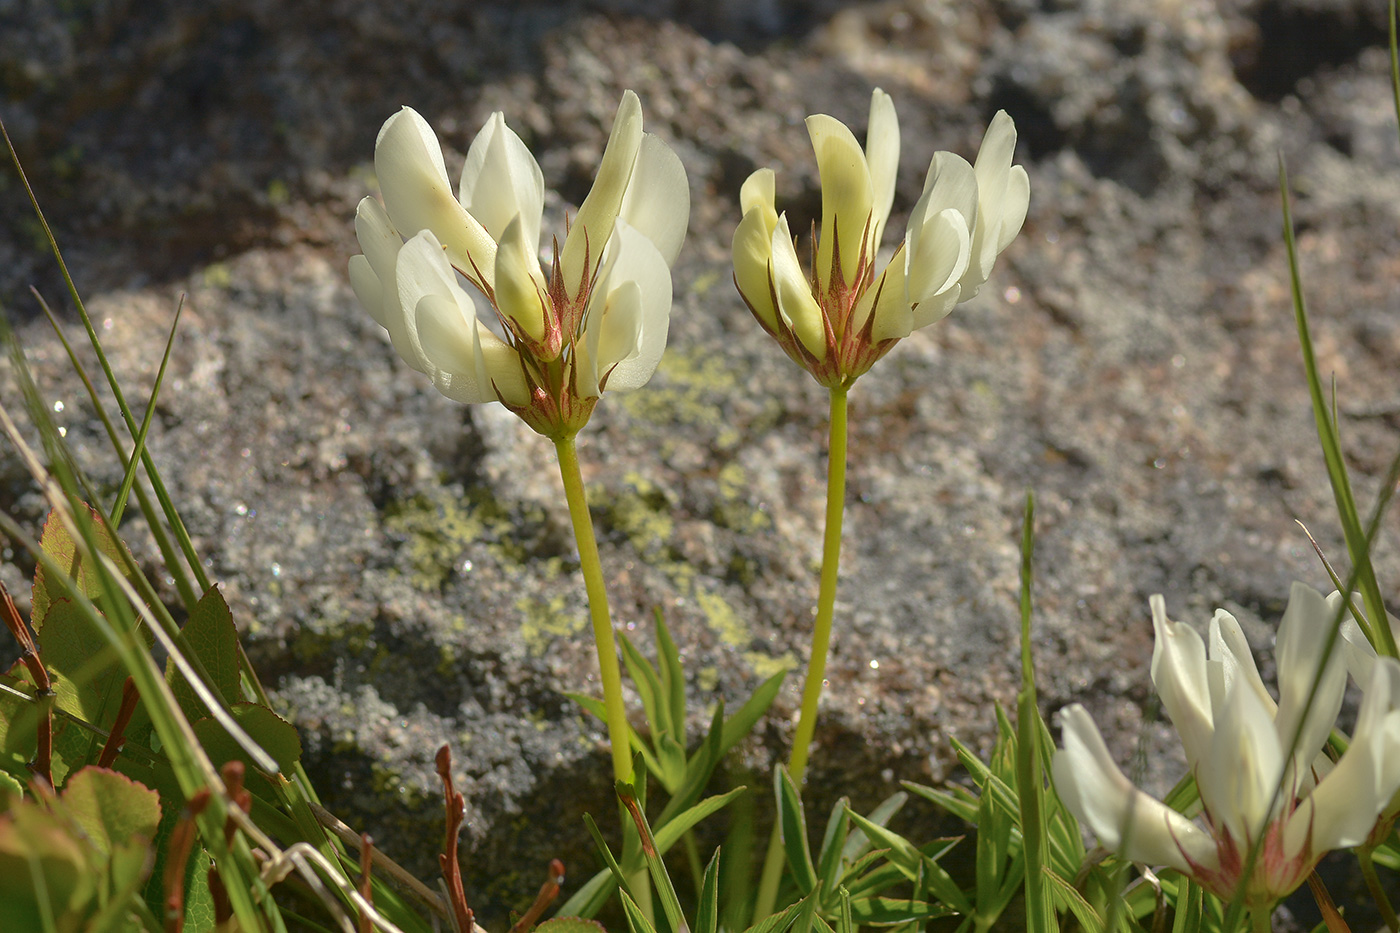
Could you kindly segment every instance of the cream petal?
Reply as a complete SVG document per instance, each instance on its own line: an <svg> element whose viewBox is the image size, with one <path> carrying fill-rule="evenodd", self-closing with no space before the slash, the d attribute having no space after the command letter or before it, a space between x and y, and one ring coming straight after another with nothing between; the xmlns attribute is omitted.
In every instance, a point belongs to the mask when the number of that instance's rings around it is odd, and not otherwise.
<svg viewBox="0 0 1400 933"><path fill-rule="evenodd" d="M1253 690L1271 716L1276 712L1276 705L1259 674L1247 641L1235 616L1222 609L1218 609L1210 624L1208 654L1210 659L1222 662L1226 688L1238 678Z"/></svg>
<svg viewBox="0 0 1400 933"><path fill-rule="evenodd" d="M391 278L399 250L402 246L403 239L393 225L383 206L374 197L364 197L357 207L355 226L357 238L364 256L380 280Z"/></svg>
<svg viewBox="0 0 1400 933"><path fill-rule="evenodd" d="M775 194L776 179L773 170L768 168L762 168L753 172L741 186L740 199L741 210L745 215L756 208L762 208L773 217L770 226L776 225Z"/></svg>
<svg viewBox="0 0 1400 933"><path fill-rule="evenodd" d="M1166 615L1165 602L1160 594L1150 598L1155 637L1150 676L1181 739L1188 762L1194 767L1207 752L1214 730L1206 668L1206 652L1204 643L1198 633L1185 624L1172 622Z"/></svg>
<svg viewBox="0 0 1400 933"><path fill-rule="evenodd" d="M427 359L435 367L432 375L434 383L445 396L464 403L478 403L496 400L496 393L479 363L479 344L478 327L474 313L468 318L450 297L429 293L421 298L414 312L415 328Z"/></svg>
<svg viewBox="0 0 1400 933"><path fill-rule="evenodd" d="M899 160L900 140L898 120L892 100L888 94L876 87L872 95L865 151L865 157L869 170L873 191L871 249L879 247L894 197Z"/></svg>
<svg viewBox="0 0 1400 933"><path fill-rule="evenodd" d="M962 282L964 294L968 297L974 295L991 274L997 257L1020 231L1028 209L1029 181L1024 168L1012 165L1016 140L1014 121L1003 111L999 111L986 130L975 164L979 193L979 216L973 239L973 260Z"/></svg>
<svg viewBox="0 0 1400 933"><path fill-rule="evenodd" d="M978 223L978 184L974 169L965 159L951 152L939 151L932 158L920 198L911 214L907 234L912 249L916 249L924 226L929 218L947 209L953 209L961 214L970 235Z"/></svg>
<svg viewBox="0 0 1400 933"><path fill-rule="evenodd" d="M777 329L777 312L773 302L769 271L769 266L772 253L772 227L768 226L762 208L747 211L736 228L731 248L733 269L737 287L761 322L772 331Z"/></svg>
<svg viewBox="0 0 1400 933"><path fill-rule="evenodd" d="M509 223L519 216L523 227L523 237L532 255L537 254L544 196L544 183L541 169L526 145L506 123L502 111L493 113L471 144L461 176L459 188L461 205L481 224L492 239L501 240Z"/></svg>
<svg viewBox="0 0 1400 933"><path fill-rule="evenodd" d="M543 340L546 328L545 315L546 304L549 300L536 255L527 240L527 235L521 217L516 217L505 228L496 256L494 296L497 308L531 338L537 341Z"/></svg>
<svg viewBox="0 0 1400 933"><path fill-rule="evenodd" d="M1362 701L1355 734L1346 752L1291 817L1285 829L1285 854L1296 855L1307 842L1312 853L1359 845L1366 840L1380 815L1400 787L1400 664L1388 658L1377 664Z"/></svg>
<svg viewBox="0 0 1400 933"><path fill-rule="evenodd" d="M864 153L848 127L832 117L820 114L807 117L806 123L816 155L822 191L823 215L814 273L820 290L825 290L830 282L834 250L839 240L843 277L849 285L853 280L871 216L874 195L870 172Z"/></svg>
<svg viewBox="0 0 1400 933"><path fill-rule="evenodd" d="M871 306L868 310L858 306L853 325L859 328L864 326L866 315L874 313L874 320L871 326L872 339L877 342L906 337L914 328L914 313L907 296L905 273L905 245L901 245L879 278L862 298L862 306L868 301Z"/></svg>
<svg viewBox="0 0 1400 933"><path fill-rule="evenodd" d="M1217 826L1223 826L1239 845L1257 839L1275 810L1276 791L1284 775L1284 753L1274 732L1271 716L1255 694L1242 680L1236 679L1227 689L1216 719L1209 749L1204 757L1195 764L1197 783L1203 804ZM1282 798L1290 795L1293 788L1285 788ZM1210 662L1218 671L1222 666L1217 662Z"/></svg>
<svg viewBox="0 0 1400 933"><path fill-rule="evenodd" d="M912 310L912 327L916 329L932 324L947 315L959 300L959 279L970 257L970 236L962 214L950 207L929 218L924 224L916 242L912 242L906 255L906 296Z"/></svg>
<svg viewBox="0 0 1400 933"><path fill-rule="evenodd" d="M1090 715L1077 703L1061 711L1063 749L1056 752L1052 760L1052 773L1057 794L1073 815L1092 830L1104 847L1117 851L1128 860L1153 865L1165 865L1188 874L1198 867L1209 872L1218 867L1218 855L1212 839L1200 827L1135 787L1117 767Z"/></svg>
<svg viewBox="0 0 1400 933"><path fill-rule="evenodd" d="M631 356L638 354L642 331L642 299L640 289L636 282L624 281L611 291L599 303L599 323L590 327L580 348L577 370L577 382L579 394L584 397L598 397L605 388L612 388L609 378L612 367Z"/></svg>
<svg viewBox="0 0 1400 933"><path fill-rule="evenodd" d="M690 206L690 193L685 169L676 153L654 134L643 134L632 175L622 200L620 215L625 222L652 241L669 266L674 264L686 236Z"/></svg>
<svg viewBox="0 0 1400 933"><path fill-rule="evenodd" d="M375 274L369 260L361 254L350 257L348 270L351 286L360 304L379 325L385 326L387 318L383 305L384 289L379 277Z"/></svg>
<svg viewBox="0 0 1400 933"><path fill-rule="evenodd" d="M1342 704L1346 683L1345 649L1341 638L1335 639L1329 656L1324 660L1335 614L1329 610L1326 600L1319 592L1299 582L1293 582L1289 602L1279 628L1275 655L1278 672L1279 702L1275 720L1276 734L1285 748L1293 744L1296 731L1295 757L1300 763L1310 761L1330 733Z"/></svg>
<svg viewBox="0 0 1400 933"><path fill-rule="evenodd" d="M777 300L777 311L785 326L792 331L805 348L819 360L824 360L826 355L825 319L822 311L812 294L810 284L804 275L797 257L785 214L782 214L774 228L771 243L771 273Z"/></svg>
<svg viewBox="0 0 1400 933"><path fill-rule="evenodd" d="M585 257L590 268L599 267L601 254L611 236L642 141L642 111L637 95L628 89L623 96L593 185L572 224L559 258L566 290L572 297L577 295L585 273Z"/></svg>
<svg viewBox="0 0 1400 933"><path fill-rule="evenodd" d="M409 365L432 376L437 368L425 352L417 327L417 310L423 298L431 294L463 309L463 314L472 313L472 300L460 286L439 242L430 230L424 230L407 241L400 252L396 266L397 312L386 325L396 349Z"/></svg>
<svg viewBox="0 0 1400 933"><path fill-rule="evenodd" d="M606 389L612 391L628 391L644 385L652 376L665 349L672 303L672 282L668 265L651 240L619 218L608 251L609 266L602 280L602 293L606 302L596 323L593 308L589 309L587 330L599 327L596 356L599 378L606 376Z"/></svg>
<svg viewBox="0 0 1400 933"><path fill-rule="evenodd" d="M451 262L469 274L476 268L489 284L496 244L479 222L467 212L452 194L447 177L440 146L431 128L423 118L410 108L405 107L385 121L376 142L375 168L388 215L397 229L411 236L425 229L431 230L445 248Z"/></svg>

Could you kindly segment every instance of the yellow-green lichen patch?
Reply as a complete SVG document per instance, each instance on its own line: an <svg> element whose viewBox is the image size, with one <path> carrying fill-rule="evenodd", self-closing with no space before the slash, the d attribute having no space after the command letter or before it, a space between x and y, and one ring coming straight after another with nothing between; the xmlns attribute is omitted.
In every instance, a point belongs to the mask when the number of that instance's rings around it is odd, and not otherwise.
<svg viewBox="0 0 1400 933"><path fill-rule="evenodd" d="M777 656L773 656L754 651L750 651L743 654L745 660L759 678L765 680L780 672L793 670L800 666L796 656L790 651Z"/></svg>
<svg viewBox="0 0 1400 933"><path fill-rule="evenodd" d="M595 486L590 492L590 505L599 511L602 522L609 528L625 535L640 555L653 555L666 549L674 532L674 522L671 515L671 504L662 490L639 473L634 471L625 474L623 488L617 492L604 491Z"/></svg>
<svg viewBox="0 0 1400 933"><path fill-rule="evenodd" d="M715 632L723 643L731 647L746 647L751 641L750 631L746 623L742 621L731 605L721 595L702 591L696 593L696 600L704 616L707 626Z"/></svg>
<svg viewBox="0 0 1400 933"><path fill-rule="evenodd" d="M517 564L526 561L531 549L526 539L537 535L545 522L543 511L537 508L526 509L517 514L507 511L485 489L477 488L454 494L449 488L437 487L431 491L393 502L386 507L384 525L389 534L402 540L398 572L407 576L416 590L438 593L474 551L484 552L502 563Z"/></svg>
<svg viewBox="0 0 1400 933"><path fill-rule="evenodd" d="M730 462L721 468L716 478L719 496L712 517L717 525L743 533L751 533L769 529L772 524L771 518L762 510L752 505L748 498L750 482L745 470L736 463Z"/></svg>
<svg viewBox="0 0 1400 933"><path fill-rule="evenodd" d="M724 399L733 393L740 384L739 374L718 354L702 351L681 352L671 351L664 355L658 368L658 374L646 391L620 395L619 400L633 418L642 423L652 425L669 435L674 435L678 426L698 429L712 436L714 446L726 450L737 445L741 438L739 432L726 415L723 406Z"/></svg>
<svg viewBox="0 0 1400 933"><path fill-rule="evenodd" d="M523 598L517 601L516 606L521 615L521 634L528 652L535 657L542 656L552 640L558 637L569 637L580 634L588 623L582 614L567 610L567 599L561 595L550 599L548 603L530 598Z"/></svg>

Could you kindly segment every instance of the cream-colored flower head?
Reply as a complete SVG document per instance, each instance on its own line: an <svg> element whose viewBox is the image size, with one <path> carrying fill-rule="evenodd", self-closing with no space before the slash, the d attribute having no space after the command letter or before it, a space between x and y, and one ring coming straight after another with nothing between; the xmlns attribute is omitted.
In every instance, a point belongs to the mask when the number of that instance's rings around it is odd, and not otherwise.
<svg viewBox="0 0 1400 933"><path fill-rule="evenodd" d="M1279 692L1277 703L1263 684L1237 620L1222 609L1211 619L1208 644L1192 627L1168 620L1161 596L1151 598L1156 638L1151 677L1180 738L1198 788L1204 820L1199 824L1138 790L1119 770L1088 713L1076 703L1061 712L1063 748L1055 754L1052 767L1057 792L1069 811L1096 834L1101 844L1134 861L1176 868L1226 900L1242 892L1250 908L1266 909L1300 885L1326 851L1362 844L1400 784L1400 664L1388 658L1370 667L1357 724L1348 749L1334 765L1320 752L1336 721L1346 683L1346 654L1339 638L1327 654L1335 612L1317 591L1295 582L1275 647Z"/></svg>
<svg viewBox="0 0 1400 933"><path fill-rule="evenodd" d="M398 353L448 397L467 403L500 400L540 433L558 439L578 432L604 389L630 390L647 382L665 347L672 297L670 272L689 223L689 191L683 166L668 145L644 131L638 96L628 90L623 97L595 180L546 275L538 259L545 186L537 161L497 111L471 143L456 194L450 185L440 145L430 125L407 106L384 122L376 142L375 165L384 203L365 197L357 211L356 230L363 253L350 259L350 281L362 305L387 330ZM480 319L465 279L491 305L500 334Z"/></svg>
<svg viewBox="0 0 1400 933"><path fill-rule="evenodd" d="M810 274L803 271L786 217L775 209L775 174L767 168L754 172L741 188L742 219L734 235L732 250L736 285L756 318L790 356L826 387L848 386L904 336L945 316L956 304L973 296L991 273L996 258L1020 230L1028 207L1029 183L1025 170L1011 163L1016 137L1012 118L1000 111L986 131L975 167L954 153L937 152L930 165L923 192L912 212L904 240L878 278L875 273L876 258L893 200L899 156L899 126L891 98L878 88L873 93L864 149L847 127L827 114L806 119L821 178L823 209Z"/></svg>

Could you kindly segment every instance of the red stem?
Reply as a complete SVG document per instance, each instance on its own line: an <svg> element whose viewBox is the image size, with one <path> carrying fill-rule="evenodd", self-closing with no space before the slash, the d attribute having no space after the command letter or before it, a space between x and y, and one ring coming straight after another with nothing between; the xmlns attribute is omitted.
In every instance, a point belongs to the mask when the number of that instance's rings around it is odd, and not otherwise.
<svg viewBox="0 0 1400 933"><path fill-rule="evenodd" d="M184 885L187 863L196 836L195 817L204 810L208 803L210 795L207 790L201 790L190 798L173 831L169 845L163 880L166 933L181 933L184 919Z"/></svg>
<svg viewBox="0 0 1400 933"><path fill-rule="evenodd" d="M467 904L462 883L458 855L458 839L465 812L465 801L463 796L454 790L450 772L452 760L449 746L445 744L439 750L436 756L437 771L444 785L446 820L446 830L443 851L439 856L440 867L446 880L449 896L458 933L472 933L474 925L473 913Z"/></svg>
<svg viewBox="0 0 1400 933"><path fill-rule="evenodd" d="M125 731L134 713L139 696L132 678L127 676L123 686L121 702L113 725L97 762L98 767L109 768L114 764L126 740Z"/></svg>
<svg viewBox="0 0 1400 933"><path fill-rule="evenodd" d="M0 615L21 649L20 659L24 664L34 684L36 698L42 711L37 725L36 750L34 761L30 766L32 773L49 787L53 787L52 770L52 709L48 701L53 695L52 685L47 671L43 664L35 641L29 626L20 614L12 598L4 586L0 583Z"/></svg>

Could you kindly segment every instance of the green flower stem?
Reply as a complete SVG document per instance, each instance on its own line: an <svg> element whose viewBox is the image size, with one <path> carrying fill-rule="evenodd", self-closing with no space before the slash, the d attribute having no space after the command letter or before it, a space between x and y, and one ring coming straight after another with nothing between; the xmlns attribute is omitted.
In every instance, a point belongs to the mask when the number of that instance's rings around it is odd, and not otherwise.
<svg viewBox="0 0 1400 933"><path fill-rule="evenodd" d="M1272 933L1271 917L1273 910L1272 906L1263 908L1253 908L1250 910L1252 933Z"/></svg>
<svg viewBox="0 0 1400 933"><path fill-rule="evenodd" d="M1400 921L1380 881L1375 868L1372 849L1363 847L1356 850L1361 871L1368 889L1388 929L1393 933L1400 931Z"/></svg>
<svg viewBox="0 0 1400 933"><path fill-rule="evenodd" d="M808 668L806 676L799 719L788 768L793 781L800 787L804 776L814 732L831 635L837 587L846 479L847 451L847 411L848 387L831 388L826 512L819 594ZM753 922L761 921L773 912L784 860L779 825L775 824L761 878Z"/></svg>
<svg viewBox="0 0 1400 933"><path fill-rule="evenodd" d="M575 435L554 440L585 583L598 659L615 780L631 783L633 775L629 730L622 695L620 668L602 569L578 460Z"/></svg>

